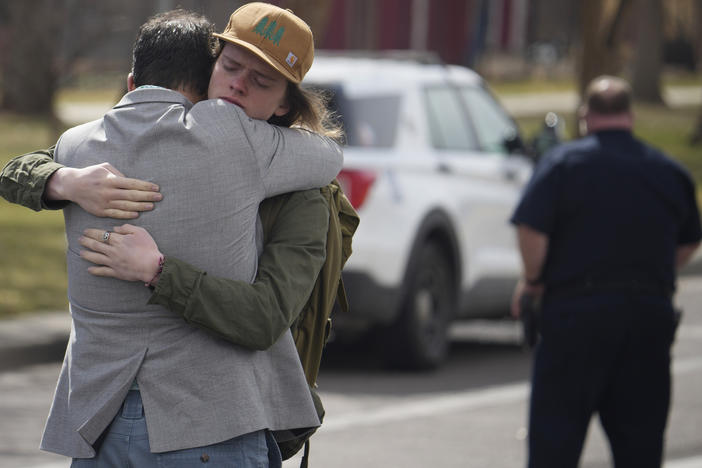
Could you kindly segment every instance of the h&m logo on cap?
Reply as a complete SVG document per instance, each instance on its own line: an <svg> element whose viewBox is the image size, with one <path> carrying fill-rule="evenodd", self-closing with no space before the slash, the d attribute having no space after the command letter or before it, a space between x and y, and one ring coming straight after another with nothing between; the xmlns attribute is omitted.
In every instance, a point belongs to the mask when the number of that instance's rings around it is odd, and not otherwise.
<svg viewBox="0 0 702 468"><path fill-rule="evenodd" d="M276 25L277 25L276 21L272 21L269 25L268 22L269 21L268 17L262 18L253 30L256 33L269 40L279 47L280 41L284 33L285 29L282 25L275 30Z"/></svg>

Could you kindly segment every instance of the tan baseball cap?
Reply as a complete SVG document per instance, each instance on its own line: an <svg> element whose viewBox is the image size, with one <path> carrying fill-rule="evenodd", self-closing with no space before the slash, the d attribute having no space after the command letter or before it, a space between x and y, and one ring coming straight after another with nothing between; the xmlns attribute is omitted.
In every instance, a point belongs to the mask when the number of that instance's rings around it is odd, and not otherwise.
<svg viewBox="0 0 702 468"><path fill-rule="evenodd" d="M314 58L314 45L312 32L308 25L291 11L264 2L253 2L242 6L232 13L224 32L213 34L223 40L244 47L258 56L294 83L300 83L311 66Z"/></svg>

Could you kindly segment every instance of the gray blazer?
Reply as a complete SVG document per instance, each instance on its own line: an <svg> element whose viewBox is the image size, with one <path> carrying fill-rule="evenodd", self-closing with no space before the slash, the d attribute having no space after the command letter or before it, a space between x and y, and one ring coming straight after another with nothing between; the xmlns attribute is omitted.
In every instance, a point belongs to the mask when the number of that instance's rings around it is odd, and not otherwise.
<svg viewBox="0 0 702 468"><path fill-rule="evenodd" d="M160 306L146 305L151 292L140 283L91 276L87 271L89 264L79 257L81 232L88 226L110 230L116 221L92 216L74 204L64 210L67 236L68 294L73 322L70 339L41 446L45 450L80 458L95 456L92 445L115 416L135 377L142 395L152 451L159 452L203 446L265 428L273 430L312 427L319 423L289 331L267 351L249 351L208 335ZM129 93L103 118L68 130L58 141L55 157L58 162L77 168L107 161L127 176L150 180L160 185L164 198L152 212L144 213L133 223L148 229L165 255L174 255L215 275L249 281L255 277L257 261L256 230L258 204L266 197L293 190L311 188L327 184L341 169L342 153L333 141L306 131L276 127L248 118L240 108L220 100L209 100L193 105L177 92L163 89L139 89Z"/></svg>

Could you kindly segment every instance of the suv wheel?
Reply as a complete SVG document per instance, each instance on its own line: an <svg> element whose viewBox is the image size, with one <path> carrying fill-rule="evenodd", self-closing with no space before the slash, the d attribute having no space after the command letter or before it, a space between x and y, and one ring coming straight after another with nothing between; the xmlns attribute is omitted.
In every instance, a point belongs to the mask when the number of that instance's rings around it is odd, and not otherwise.
<svg viewBox="0 0 702 468"><path fill-rule="evenodd" d="M398 319L392 326L390 331L389 350L390 362L391 366L412 369L433 369L442 363L446 357L448 346L447 330L453 314L454 298L454 281L450 264L441 248L436 243L429 243L421 249L409 275L408 287Z"/></svg>

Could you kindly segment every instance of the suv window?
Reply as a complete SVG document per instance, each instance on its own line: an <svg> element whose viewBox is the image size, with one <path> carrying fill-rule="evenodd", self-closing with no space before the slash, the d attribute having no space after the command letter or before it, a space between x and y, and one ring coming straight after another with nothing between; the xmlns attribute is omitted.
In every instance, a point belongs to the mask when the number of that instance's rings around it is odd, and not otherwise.
<svg viewBox="0 0 702 468"><path fill-rule="evenodd" d="M468 122L465 110L454 87L437 87L425 88L428 123L432 145L438 149L465 150L477 150L478 145L471 127Z"/></svg>
<svg viewBox="0 0 702 468"><path fill-rule="evenodd" d="M507 149L505 145L505 140L513 135L518 131L512 121L487 92L480 88L474 87L461 87L461 93L470 114L473 117L472 122L479 139L481 148L486 151L502 153L508 153Z"/></svg>
<svg viewBox="0 0 702 468"><path fill-rule="evenodd" d="M400 96L376 96L372 97L346 99L342 107L348 146L390 147L394 145L397 131L400 102Z"/></svg>
<svg viewBox="0 0 702 468"><path fill-rule="evenodd" d="M378 147L387 148L392 147L395 143L399 118L400 100L400 95L385 95L362 97L348 97L340 87L328 87L313 85L311 87L331 96L327 106L335 113L345 133L345 142L347 146Z"/></svg>

